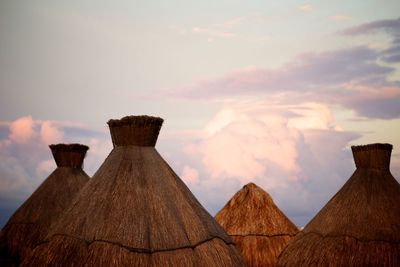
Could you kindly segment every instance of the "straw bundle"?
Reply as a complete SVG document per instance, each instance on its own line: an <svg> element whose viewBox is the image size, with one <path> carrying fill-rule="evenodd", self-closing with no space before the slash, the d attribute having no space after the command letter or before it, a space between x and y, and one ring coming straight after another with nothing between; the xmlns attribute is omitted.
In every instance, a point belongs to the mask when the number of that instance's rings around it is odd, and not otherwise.
<svg viewBox="0 0 400 267"><path fill-rule="evenodd" d="M142 116L131 116L118 120L112 120L108 122L114 146L112 151L87 185L80 193L76 200L47 237L47 241L36 248L31 258L22 265L33 266L51 265L86 266L243 266L243 261L229 238L223 230L194 197L190 191L158 153L154 147L163 121L161 118Z"/></svg>
<svg viewBox="0 0 400 267"><path fill-rule="evenodd" d="M275 266L278 256L288 241L297 234L298 229L283 213L274 203L268 193L253 183L249 183L234 195L223 208L219 211L215 217L217 221L227 232L235 242L245 261L248 266Z"/></svg>
<svg viewBox="0 0 400 267"><path fill-rule="evenodd" d="M11 217L3 229L0 240L3 251L9 256L17 258L17 261L29 255L31 249L44 239L49 230L50 225L55 221L71 202L74 197L90 178L81 168L88 147L80 144L59 144L57 145L49 145L57 165L57 167Z"/></svg>
<svg viewBox="0 0 400 267"><path fill-rule="evenodd" d="M357 169L351 177L337 193L308 224L288 245L279 257L278 266L400 266L400 186L390 172L389 168L392 145L388 144L373 144L364 146L353 146L352 150Z"/></svg>

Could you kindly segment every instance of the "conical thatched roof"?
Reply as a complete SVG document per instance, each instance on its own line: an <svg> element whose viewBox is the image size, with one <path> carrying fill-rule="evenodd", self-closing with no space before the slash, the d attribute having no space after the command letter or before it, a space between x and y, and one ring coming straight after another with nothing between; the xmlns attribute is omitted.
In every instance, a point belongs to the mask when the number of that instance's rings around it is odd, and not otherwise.
<svg viewBox="0 0 400 267"><path fill-rule="evenodd" d="M283 213L274 203L268 193L253 183L249 183L234 195L223 208L217 214L215 218L233 239L248 266L275 266L277 258L288 241L297 234L298 229Z"/></svg>
<svg viewBox="0 0 400 267"><path fill-rule="evenodd" d="M392 144L372 144L364 146L353 146L352 150L357 169L350 178L336 194L309 223L300 234L293 239L282 253L278 261L278 266L400 266L400 185L390 173L389 167Z"/></svg>
<svg viewBox="0 0 400 267"><path fill-rule="evenodd" d="M114 146L112 151L68 211L64 215L48 237L46 242L36 248L31 259L24 265L39 266L46 265L105 266L244 266L241 257L224 231L200 204L185 185L168 165L154 148L163 119L145 116L131 116L118 120L112 120L108 122Z"/></svg>
<svg viewBox="0 0 400 267"><path fill-rule="evenodd" d="M56 145L49 145L58 167L52 172L36 190L20 207L11 217L3 229L1 239L2 248L10 256L22 259L27 256L33 247L43 240L48 232L50 226L69 205L72 200L89 179L88 175L82 170L83 160L88 149L88 146L77 144L60 144Z"/></svg>

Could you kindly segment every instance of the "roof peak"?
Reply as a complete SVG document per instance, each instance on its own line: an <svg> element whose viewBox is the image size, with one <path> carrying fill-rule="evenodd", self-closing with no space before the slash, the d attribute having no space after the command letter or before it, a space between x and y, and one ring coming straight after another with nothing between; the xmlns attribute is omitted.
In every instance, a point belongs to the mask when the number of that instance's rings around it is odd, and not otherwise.
<svg viewBox="0 0 400 267"><path fill-rule="evenodd" d="M391 153L393 146L387 143L376 143L372 144L363 145L355 146L351 147L353 154L354 160L357 168L370 168L385 169L389 169L390 163Z"/></svg>
<svg viewBox="0 0 400 267"><path fill-rule="evenodd" d="M297 229L293 224L276 205L270 195L264 190L252 182L245 185L238 191L234 195L216 215L215 217L220 224L227 230L228 234L235 235L262 234L267 235L293 234L297 233ZM246 216L246 220L242 219Z"/></svg>
<svg viewBox="0 0 400 267"><path fill-rule="evenodd" d="M89 147L85 145L75 143L69 144L60 143L58 144L53 144L49 145L49 149L50 148L56 163L58 167L63 167L82 168L84 158Z"/></svg>
<svg viewBox="0 0 400 267"><path fill-rule="evenodd" d="M162 125L164 120L162 118L144 115L139 115L137 116L126 116L120 119L111 119L107 122L109 126L113 144L115 148L115 146L126 146L130 145L143 146L155 146Z"/></svg>

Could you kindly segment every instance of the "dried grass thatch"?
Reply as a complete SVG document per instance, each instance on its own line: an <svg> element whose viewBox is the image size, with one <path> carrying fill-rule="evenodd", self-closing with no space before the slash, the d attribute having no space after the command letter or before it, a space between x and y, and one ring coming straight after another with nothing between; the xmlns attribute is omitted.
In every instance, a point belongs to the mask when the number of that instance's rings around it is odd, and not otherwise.
<svg viewBox="0 0 400 267"><path fill-rule="evenodd" d="M11 217L3 229L0 240L3 252L9 256L14 257L18 260L28 256L30 252L39 242L43 241L48 232L50 226L68 206L79 191L86 183L89 179L88 175L81 168L88 147L80 144L60 144L56 145L50 145L51 150L57 164L57 167Z"/></svg>
<svg viewBox="0 0 400 267"><path fill-rule="evenodd" d="M245 261L248 266L275 266L277 258L282 250L289 240L295 236L298 232L297 228L274 203L268 193L253 183L249 183L234 195L223 208L215 217L217 221L227 232L235 242Z"/></svg>
<svg viewBox="0 0 400 267"><path fill-rule="evenodd" d="M47 238L47 241L36 248L31 258L22 264L26 266L58 265L79 266L244 266L242 258L224 231L195 198L190 191L158 153L154 147L163 119L145 116L132 116L117 120L110 120L109 125L114 147L110 154L70 208L62 217Z"/></svg>
<svg viewBox="0 0 400 267"><path fill-rule="evenodd" d="M392 146L388 144L373 144L364 146L353 146L352 150L357 169L350 178L336 194L309 223L288 245L279 257L278 266L400 266L400 186L390 172L389 168Z"/></svg>

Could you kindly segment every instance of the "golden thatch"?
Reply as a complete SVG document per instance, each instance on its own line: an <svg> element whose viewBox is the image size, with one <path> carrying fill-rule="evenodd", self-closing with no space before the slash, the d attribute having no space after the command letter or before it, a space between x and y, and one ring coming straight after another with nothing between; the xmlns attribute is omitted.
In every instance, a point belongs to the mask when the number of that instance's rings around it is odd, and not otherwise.
<svg viewBox="0 0 400 267"><path fill-rule="evenodd" d="M275 266L277 258L288 241L297 234L298 229L283 213L274 203L268 193L253 183L249 183L234 195L223 208L219 211L215 217L217 221L227 232L235 242L245 261L248 266Z"/></svg>
<svg viewBox="0 0 400 267"><path fill-rule="evenodd" d="M43 240L48 232L50 226L69 205L72 200L89 179L88 175L82 170L82 162L89 147L78 144L59 144L57 145L50 145L51 150L57 165L57 167L11 217L3 229L0 239L2 249L9 257L15 257L17 261L27 256L34 247Z"/></svg>
<svg viewBox="0 0 400 267"><path fill-rule="evenodd" d="M62 217L47 238L47 242L43 243L34 250L31 258L22 264L29 266L57 265L80 266L244 266L242 258L225 232L200 204L185 185L163 159L154 148L163 119L145 116L131 116L118 120L109 120L109 125L114 148L94 176L80 193L71 207Z"/></svg>
<svg viewBox="0 0 400 267"><path fill-rule="evenodd" d="M279 257L278 266L400 266L400 186L390 172L389 168L392 145L388 144L373 144L364 146L353 146L352 150L357 169L350 178L337 193L308 224L288 245Z"/></svg>

